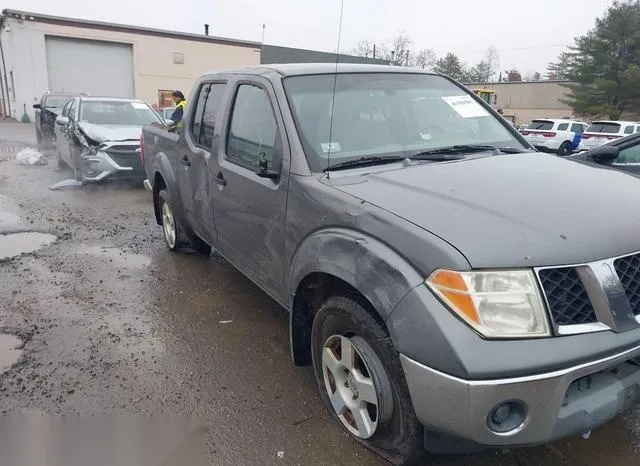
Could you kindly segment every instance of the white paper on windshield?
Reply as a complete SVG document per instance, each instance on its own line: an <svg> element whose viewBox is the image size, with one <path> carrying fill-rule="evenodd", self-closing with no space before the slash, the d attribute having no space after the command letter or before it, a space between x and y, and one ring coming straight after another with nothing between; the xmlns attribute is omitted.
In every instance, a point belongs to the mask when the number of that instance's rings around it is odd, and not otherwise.
<svg viewBox="0 0 640 466"><path fill-rule="evenodd" d="M322 150L326 153L331 152L341 152L341 147L339 143L337 142L328 142L326 143L321 143Z"/></svg>
<svg viewBox="0 0 640 466"><path fill-rule="evenodd" d="M136 109L147 109L147 108L146 104L137 102L132 102L131 105Z"/></svg>
<svg viewBox="0 0 640 466"><path fill-rule="evenodd" d="M485 109L469 95L465 95L463 96L447 96L442 98L447 104L463 118L470 118L488 116L489 114L486 109Z"/></svg>

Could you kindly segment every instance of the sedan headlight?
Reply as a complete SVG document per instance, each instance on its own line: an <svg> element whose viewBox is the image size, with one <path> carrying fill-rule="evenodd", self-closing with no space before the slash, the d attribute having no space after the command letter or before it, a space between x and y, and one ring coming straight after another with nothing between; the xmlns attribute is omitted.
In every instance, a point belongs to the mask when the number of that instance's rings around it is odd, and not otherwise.
<svg viewBox="0 0 640 466"><path fill-rule="evenodd" d="M447 306L478 332L487 338L527 338L551 336L545 307L536 282L534 274L531 270L507 270L460 272L441 269L436 271L425 281L429 288L445 302Z"/></svg>

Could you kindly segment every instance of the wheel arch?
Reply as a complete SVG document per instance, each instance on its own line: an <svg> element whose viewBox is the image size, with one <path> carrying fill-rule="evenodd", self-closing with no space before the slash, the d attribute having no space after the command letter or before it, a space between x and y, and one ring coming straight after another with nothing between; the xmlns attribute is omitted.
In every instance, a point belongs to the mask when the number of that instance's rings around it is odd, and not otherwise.
<svg viewBox="0 0 640 466"><path fill-rule="evenodd" d="M310 333L314 315L321 304L330 296L340 294L353 296L365 303L365 308L379 321L383 324L391 311L410 290L421 283L424 279L418 271L396 251L380 241L361 232L335 228L314 233L303 242L295 253L290 272L290 339L293 362L299 366L311 365Z"/></svg>

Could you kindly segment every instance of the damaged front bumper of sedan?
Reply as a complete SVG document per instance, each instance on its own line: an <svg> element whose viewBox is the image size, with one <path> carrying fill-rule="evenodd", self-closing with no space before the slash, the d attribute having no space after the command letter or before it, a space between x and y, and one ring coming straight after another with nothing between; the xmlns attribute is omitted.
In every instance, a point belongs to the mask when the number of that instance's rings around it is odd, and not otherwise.
<svg viewBox="0 0 640 466"><path fill-rule="evenodd" d="M100 144L99 146L86 151L81 157L82 182L99 182L108 178L129 179L144 179L145 174L140 155L140 148L139 143L131 141L123 141L119 142L108 142Z"/></svg>

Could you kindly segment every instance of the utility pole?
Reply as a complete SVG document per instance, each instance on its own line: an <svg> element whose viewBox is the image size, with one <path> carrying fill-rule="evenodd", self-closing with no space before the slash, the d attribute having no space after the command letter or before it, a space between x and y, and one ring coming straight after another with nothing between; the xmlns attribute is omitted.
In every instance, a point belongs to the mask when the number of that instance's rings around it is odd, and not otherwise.
<svg viewBox="0 0 640 466"><path fill-rule="evenodd" d="M261 64L264 64L264 49L265 33L266 25L263 21L262 27L262 31L261 50L260 54L261 56L261 60L260 58Z"/></svg>
<svg viewBox="0 0 640 466"><path fill-rule="evenodd" d="M376 57L376 44L373 44L373 59L377 58Z"/></svg>

